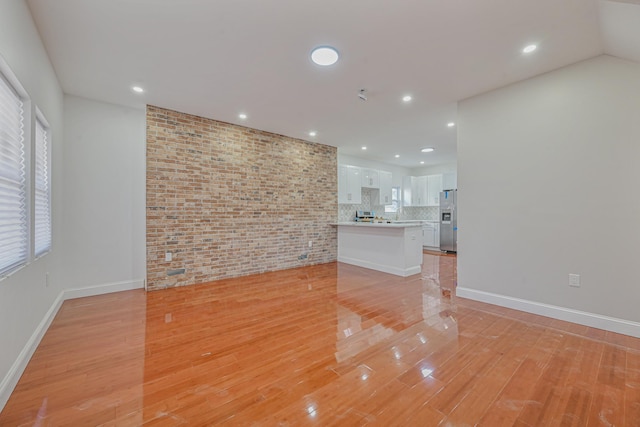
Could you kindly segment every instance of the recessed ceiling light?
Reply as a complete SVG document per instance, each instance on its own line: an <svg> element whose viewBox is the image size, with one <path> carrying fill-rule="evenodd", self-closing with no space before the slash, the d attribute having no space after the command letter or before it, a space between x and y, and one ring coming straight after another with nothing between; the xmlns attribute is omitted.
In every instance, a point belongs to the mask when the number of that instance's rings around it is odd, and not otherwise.
<svg viewBox="0 0 640 427"><path fill-rule="evenodd" d="M132 89L134 92L139 93L143 93L144 91L144 89L142 87L138 86L133 86Z"/></svg>
<svg viewBox="0 0 640 427"><path fill-rule="evenodd" d="M317 133L316 131L310 131L309 134L309 136L314 137L318 134Z"/></svg>
<svg viewBox="0 0 640 427"><path fill-rule="evenodd" d="M455 123L454 122L450 122L446 125L449 127L454 127L455 125Z"/></svg>
<svg viewBox="0 0 640 427"><path fill-rule="evenodd" d="M420 164L424 164L425 162L424 161L420 161Z"/></svg>
<svg viewBox="0 0 640 427"><path fill-rule="evenodd" d="M238 116L239 118L243 120L247 118L247 115L244 113L240 113Z"/></svg>
<svg viewBox="0 0 640 427"><path fill-rule="evenodd" d="M532 44L527 46L523 49L523 53L530 53L536 50L538 45Z"/></svg>
<svg viewBox="0 0 640 427"><path fill-rule="evenodd" d="M434 151L434 148L423 148L421 151L421 152L426 153Z"/></svg>
<svg viewBox="0 0 640 427"><path fill-rule="evenodd" d="M399 158L400 156L401 155L397 154L396 153L395 158Z"/></svg>
<svg viewBox="0 0 640 427"><path fill-rule="evenodd" d="M363 150L367 150L367 147L366 146L362 146L361 149Z"/></svg>
<svg viewBox="0 0 640 427"><path fill-rule="evenodd" d="M327 66L332 65L336 63L339 57L337 50L335 48L328 46L322 46L314 49L311 53L311 58L313 62L319 65L323 66Z"/></svg>
<svg viewBox="0 0 640 427"><path fill-rule="evenodd" d="M408 102L412 100L412 97L410 95L405 95L402 99L404 102Z"/></svg>

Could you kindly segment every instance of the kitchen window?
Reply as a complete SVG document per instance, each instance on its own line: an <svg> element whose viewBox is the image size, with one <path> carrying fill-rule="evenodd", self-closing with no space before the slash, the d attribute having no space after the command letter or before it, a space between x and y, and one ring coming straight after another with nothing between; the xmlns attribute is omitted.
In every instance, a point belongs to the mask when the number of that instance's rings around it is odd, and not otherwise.
<svg viewBox="0 0 640 427"><path fill-rule="evenodd" d="M399 203L400 187L392 187L392 202L390 205L386 205L385 208L385 212L388 213L394 213L398 211Z"/></svg>

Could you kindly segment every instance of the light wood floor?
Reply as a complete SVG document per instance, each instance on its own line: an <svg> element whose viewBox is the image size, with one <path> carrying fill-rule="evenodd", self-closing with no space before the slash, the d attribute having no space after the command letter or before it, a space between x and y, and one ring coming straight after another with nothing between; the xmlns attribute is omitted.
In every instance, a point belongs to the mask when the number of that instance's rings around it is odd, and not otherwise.
<svg viewBox="0 0 640 427"><path fill-rule="evenodd" d="M423 274L402 278L336 263L148 293L133 291L65 301L0 417L0 426L140 426L218 425L239 426L468 426L640 426L640 340L455 297L455 257L424 254Z"/></svg>

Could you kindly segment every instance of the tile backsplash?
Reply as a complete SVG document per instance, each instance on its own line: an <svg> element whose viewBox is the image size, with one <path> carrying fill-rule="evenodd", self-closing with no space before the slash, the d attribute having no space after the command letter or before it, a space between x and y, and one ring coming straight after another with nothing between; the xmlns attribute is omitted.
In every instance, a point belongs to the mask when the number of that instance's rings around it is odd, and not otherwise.
<svg viewBox="0 0 640 427"><path fill-rule="evenodd" d="M354 220L356 210L373 211L376 216L381 216L388 219L395 220L438 220L439 207L400 207L397 213L391 212L385 212L385 205L372 204L377 202L379 190L374 189L362 188L362 199L361 204L338 204L338 220L341 222Z"/></svg>

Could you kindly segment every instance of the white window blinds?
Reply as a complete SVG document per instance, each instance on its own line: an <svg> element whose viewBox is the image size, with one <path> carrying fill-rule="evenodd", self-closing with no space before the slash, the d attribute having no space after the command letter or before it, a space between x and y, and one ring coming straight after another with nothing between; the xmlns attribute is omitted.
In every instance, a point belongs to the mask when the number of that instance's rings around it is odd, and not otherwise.
<svg viewBox="0 0 640 427"><path fill-rule="evenodd" d="M27 232L25 155L23 119L24 120L23 102L6 79L0 73L0 276L12 270L25 263L28 256Z"/></svg>
<svg viewBox="0 0 640 427"><path fill-rule="evenodd" d="M45 121L39 113L36 120L35 139L35 204L34 208L35 244L35 256L39 256L45 253L51 249L51 222L49 164L49 131Z"/></svg>

